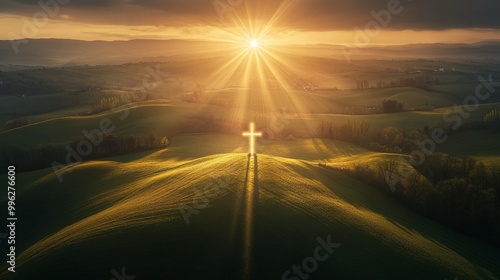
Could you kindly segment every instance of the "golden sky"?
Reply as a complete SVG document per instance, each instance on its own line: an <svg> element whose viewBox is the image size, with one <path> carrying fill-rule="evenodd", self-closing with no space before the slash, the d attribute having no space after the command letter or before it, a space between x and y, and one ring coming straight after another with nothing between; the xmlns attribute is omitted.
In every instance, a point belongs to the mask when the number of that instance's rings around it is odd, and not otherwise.
<svg viewBox="0 0 500 280"><path fill-rule="evenodd" d="M315 44L319 43L383 45L397 44L434 43L469 43L490 40L500 40L499 1L491 0L461 1L444 0L440 1L422 0L360 0L354 1L332 0L214 0L185 0L181 1L165 0L42 0L43 5L34 0L1 0L5 2L0 7L0 39L4 40L26 38L60 38L84 40L174 39L204 39L209 40L223 38L227 32L235 34L244 32L257 34L267 28L272 29L272 38L277 42L297 44Z"/></svg>

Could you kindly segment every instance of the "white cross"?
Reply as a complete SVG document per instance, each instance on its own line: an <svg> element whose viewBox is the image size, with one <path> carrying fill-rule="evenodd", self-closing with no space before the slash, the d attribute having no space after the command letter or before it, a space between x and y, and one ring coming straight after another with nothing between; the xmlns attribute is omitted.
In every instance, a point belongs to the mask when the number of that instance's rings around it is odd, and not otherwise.
<svg viewBox="0 0 500 280"><path fill-rule="evenodd" d="M250 132L244 132L242 136L249 137L250 153L250 155L255 155L255 138L258 137L262 137L262 133L260 132L255 132L255 127L254 123L250 123Z"/></svg>

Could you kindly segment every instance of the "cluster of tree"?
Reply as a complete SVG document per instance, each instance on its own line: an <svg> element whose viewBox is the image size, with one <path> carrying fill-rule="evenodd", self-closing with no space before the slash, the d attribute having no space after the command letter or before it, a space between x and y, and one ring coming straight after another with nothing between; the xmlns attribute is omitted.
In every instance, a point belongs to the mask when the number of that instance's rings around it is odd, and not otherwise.
<svg viewBox="0 0 500 280"><path fill-rule="evenodd" d="M421 150L424 142L432 137L432 131L439 129L446 135L450 136L451 135L467 131L476 130L500 129L500 122L491 120L490 122L482 121L475 121L463 123L458 129L453 129L451 124L442 124L430 127L426 126L421 130L413 130L409 132L393 127L387 127L381 130L373 130L368 133L366 138L362 138L366 141L359 142L353 141L375 151L401 153L410 153L416 150ZM351 139L345 139L338 139L340 140L351 141Z"/></svg>
<svg viewBox="0 0 500 280"><path fill-rule="evenodd" d="M457 130L452 128L451 124L442 124L430 127L426 126L421 130L413 130L409 132L393 127L387 127L381 130L374 130L368 133L367 141L360 143L362 145L368 148L376 151L402 153L410 153L416 150L421 150L424 142L432 137L432 132L437 129L440 129L444 134L449 136L455 134L468 131L475 130L500 129L500 125L499 122L493 121L489 122L481 121L464 122Z"/></svg>
<svg viewBox="0 0 500 280"><path fill-rule="evenodd" d="M388 82L381 81L377 82L377 88L384 88L405 87L424 87L430 84L435 84L441 82L437 78L430 76L416 76L418 77L410 78L402 78L398 80L394 81Z"/></svg>
<svg viewBox="0 0 500 280"><path fill-rule="evenodd" d="M44 168L51 167L54 161L62 163L67 162L68 155L77 155L83 159L87 160L113 156L141 151L164 148L169 145L169 141L167 137L159 137L153 134L142 137L134 136L120 136L113 134L103 134L97 146L87 138L83 136L76 138L67 145L56 145L52 144L46 145L41 145L35 148L26 148L15 145L5 148L0 154L0 166L5 167L11 165L16 166L16 169L24 172Z"/></svg>
<svg viewBox="0 0 500 280"><path fill-rule="evenodd" d="M205 86L199 83L195 85L191 93L185 94L183 95L181 99L186 102L197 103L199 103L201 100L205 92Z"/></svg>
<svg viewBox="0 0 500 280"><path fill-rule="evenodd" d="M342 109L330 110L329 113L332 114L361 115L367 115L384 113L397 113L405 111L404 105L396 100L383 100L380 105L366 106L349 106ZM421 108L412 108L412 110L419 109L421 110L426 109L428 110L428 107Z"/></svg>
<svg viewBox="0 0 500 280"><path fill-rule="evenodd" d="M61 88L52 84L43 81L39 81L34 79L30 77L24 77L22 73L17 73L15 74L11 73L7 73L0 71L0 85L1 91L0 95L17 96L28 96L48 94L62 91Z"/></svg>
<svg viewBox="0 0 500 280"><path fill-rule="evenodd" d="M16 119L10 120L6 122L4 126L0 131L4 130L8 130L17 128L31 124L30 123L30 121L26 118L18 118Z"/></svg>
<svg viewBox="0 0 500 280"><path fill-rule="evenodd" d="M146 93L134 92L136 93L132 93L117 95L110 97L103 98L96 102L86 114L94 114L109 110L120 106L136 102L141 101L146 99L147 95Z"/></svg>
<svg viewBox="0 0 500 280"><path fill-rule="evenodd" d="M395 100L390 100L383 100L382 103L382 112L385 113L395 113L402 112L404 107L405 106L401 103Z"/></svg>
<svg viewBox="0 0 500 280"><path fill-rule="evenodd" d="M366 142L369 137L370 125L368 122L362 121L349 121L345 124L340 125L329 122L323 121L318 125L316 133L316 137L333 139L338 140L351 142L358 143L362 143Z"/></svg>
<svg viewBox="0 0 500 280"><path fill-rule="evenodd" d="M431 127L426 126L421 130L413 130L409 132L393 127L387 127L383 129L370 129L370 124L363 121L350 121L345 124L338 124L331 122L323 121L318 124L316 131L315 137L326 138L351 142L364 146L372 150L384 152L405 153L410 153L416 150L421 150L424 142L432 137L432 132L436 129L441 129L444 134L449 135L470 130L499 128L500 122L500 110L494 110L485 116L484 121L476 121L463 123L459 129L453 129L451 124L442 124Z"/></svg>
<svg viewBox="0 0 500 280"><path fill-rule="evenodd" d="M486 114L483 121L489 126L496 129L500 129L500 110L498 109L496 109Z"/></svg>
<svg viewBox="0 0 500 280"><path fill-rule="evenodd" d="M421 150L424 142L432 137L432 131L439 128L444 134L449 136L458 133L473 130L500 129L500 110L494 110L485 116L484 121L479 121L465 122L457 129L453 129L451 124L440 124L431 127L426 126L421 130L413 130L409 132L393 127L387 127L383 129L371 129L368 123L361 121L351 121L345 124L339 124L323 121L318 124L316 131L315 137L326 138L351 142L355 143L376 151L395 153L410 153L416 150Z"/></svg>
<svg viewBox="0 0 500 280"><path fill-rule="evenodd" d="M401 78L397 80L391 81L385 82L387 81L378 81L373 86L368 80L357 81L357 89L389 88L404 87L424 87L430 84L440 83L439 79L430 76L424 75L426 76L418 76L411 78Z"/></svg>
<svg viewBox="0 0 500 280"><path fill-rule="evenodd" d="M361 81L357 81L357 89L367 89L372 88L367 80L363 80Z"/></svg>
<svg viewBox="0 0 500 280"><path fill-rule="evenodd" d="M400 176L401 164L395 161L387 161L375 168L360 165L351 170L347 170L350 174L369 184L388 190L387 176L399 176L399 179L393 194L413 209L439 222L454 228L460 231L500 245L500 167L487 167L483 164L467 158L456 158L440 153L433 153L426 157L424 162L412 170L408 167L407 176ZM431 139L434 129L439 128L448 135L469 130L498 128L500 121L500 110L494 110L486 114L483 121L466 122L461 125L459 129L453 129L452 124L442 124L431 128L427 126L422 130L414 130L409 132L393 127L388 127L381 130L370 130L370 126L362 122L350 122L346 124L338 125L327 122L321 122L317 129L317 136L357 143L371 149L385 152L408 153L417 150L422 150L425 140Z"/></svg>
<svg viewBox="0 0 500 280"><path fill-rule="evenodd" d="M417 145L430 137L426 133L419 130L415 130L408 132L401 130L395 127L387 127L381 130L376 130L372 131L369 135L368 141L364 143L367 147L371 149L376 151L396 153L408 153L421 148Z"/></svg>
<svg viewBox="0 0 500 280"><path fill-rule="evenodd" d="M487 167L482 163L469 158L456 158L440 153L435 153L425 159L424 164L414 167L419 172L412 177L407 178L400 184L401 188L400 193L407 203L411 203L412 208L438 221L468 234L474 235L500 244L500 167ZM419 176L419 181L414 179Z"/></svg>
<svg viewBox="0 0 500 280"><path fill-rule="evenodd" d="M486 241L500 245L500 167L488 167L469 158L456 158L440 153L435 153L428 158L423 165L417 167L399 180L392 189L388 187L387 178L402 168L399 162L390 160L373 167L358 165L351 169L338 169L346 173L368 184L382 189L415 211L438 222L451 227L459 231Z"/></svg>
<svg viewBox="0 0 500 280"><path fill-rule="evenodd" d="M469 121L461 123L457 126L458 123L439 123L431 127L427 126L424 127L423 132L429 136L433 130L438 129L442 129L447 135L451 135L460 133L468 131L481 130L487 130L492 129L497 131L500 130L500 109L495 109L484 115L482 120Z"/></svg>

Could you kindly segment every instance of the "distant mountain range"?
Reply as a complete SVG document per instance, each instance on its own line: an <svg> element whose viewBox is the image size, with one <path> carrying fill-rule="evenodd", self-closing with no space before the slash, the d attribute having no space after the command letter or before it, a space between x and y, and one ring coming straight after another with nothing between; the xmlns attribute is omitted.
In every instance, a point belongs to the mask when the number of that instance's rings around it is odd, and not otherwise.
<svg viewBox="0 0 500 280"><path fill-rule="evenodd" d="M315 45L314 56L323 56L333 58L345 58L346 56L353 60L370 59L423 59L442 60L473 61L498 60L500 63L500 41L484 41L471 44L445 44L441 43L429 44L416 44L398 45L376 46L369 46L365 47L353 45L341 45L321 44ZM306 46L303 48L309 48L313 46Z"/></svg>
<svg viewBox="0 0 500 280"><path fill-rule="evenodd" d="M223 56L226 43L203 41L175 40L141 40L119 41L85 41L61 39L26 39L25 43L21 42L14 42L19 51L15 52L12 41L0 41L0 60L1 70L10 70L26 66L42 66L51 67L58 66L118 64L141 62L193 59L214 56ZM346 53L352 60L369 59L432 59L455 60L500 60L500 41L485 41L472 44L421 44L361 47L324 44L285 46L288 51L299 51L303 54L340 59L345 59Z"/></svg>
<svg viewBox="0 0 500 280"><path fill-rule="evenodd" d="M196 57L197 54L201 55L207 48L207 44L214 44L206 42L182 40L141 40L119 41L85 41L61 39L27 39L26 43L16 43L20 52L16 53L10 41L0 41L0 65L7 65L55 66L69 66L89 64L90 65L117 64L156 61L167 61L173 59L181 59L191 57Z"/></svg>

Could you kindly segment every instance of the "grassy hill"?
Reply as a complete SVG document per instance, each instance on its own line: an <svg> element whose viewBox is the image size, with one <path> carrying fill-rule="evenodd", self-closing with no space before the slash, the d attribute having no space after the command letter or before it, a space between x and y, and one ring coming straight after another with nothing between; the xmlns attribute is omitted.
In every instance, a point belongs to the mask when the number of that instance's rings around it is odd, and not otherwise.
<svg viewBox="0 0 500 280"><path fill-rule="evenodd" d="M18 260L16 278L9 274L6 279L36 279L40 274L55 279L109 279L111 269L121 270L125 266L128 274L143 279L240 279L243 274L257 279L281 279L283 273L306 258L312 256L319 237L325 240L330 234L332 242L341 244L325 262L320 262L317 270L310 279L466 279L500 279L500 250L452 231L408 210L373 188L340 173L319 167L316 162L324 161L349 165L348 156L363 157L368 160L379 155L350 144L325 140L313 140L287 145L280 143L259 143L264 152L256 160L247 158L242 137L222 135L189 135L172 139L171 146L166 150L136 154L85 163L78 166L59 183L51 170L42 170L19 175L17 199L19 209L18 220L30 223L19 223L18 240L23 240L18 247ZM190 216L188 225L178 207L183 205L189 205L200 212ZM2 204L7 199L1 194ZM205 195L200 201L200 191Z"/></svg>
<svg viewBox="0 0 500 280"><path fill-rule="evenodd" d="M416 129L421 129L425 126L443 122L443 115L450 112L451 108L444 108L429 112L407 112L395 114L360 115L293 113L279 114L250 109L242 110L238 107L224 107L206 104L188 103L177 100L135 103L131 108L119 108L91 116L71 117L61 117L42 121L34 124L0 133L0 146L7 147L14 143L27 148L48 144L65 144L82 135L82 130L90 130L99 128L99 124L102 119L110 118L116 128L115 133L121 135L143 135L151 133L164 136L173 136L183 132L186 127L191 127L195 124L203 128L215 120L232 125L238 132L245 128L247 123L255 120L258 128L273 128L273 123L277 122L302 137L308 137L315 132L321 120L343 125L349 121L362 121L369 122L372 128L379 129L392 126L409 131ZM482 104L467 121L482 120L485 114L498 107L498 104ZM207 128L204 132L213 132ZM43 118L46 114L37 118ZM31 137L35 135L40 137Z"/></svg>
<svg viewBox="0 0 500 280"><path fill-rule="evenodd" d="M176 98L185 93L191 93L197 85L201 85L206 89L202 100L226 104L230 107L240 107L243 103L247 109L265 111L281 109L299 113L321 113L321 114L358 112L371 113L366 108L379 107L383 99L393 99L403 103L407 109L447 106L463 102L464 98L474 93L478 84L477 73L490 69L491 65L468 63L455 65L446 63L448 72L434 72L442 62L408 61L392 60L388 61L370 60L350 63L331 59L312 57L308 55L284 52L279 55L296 62L285 69L279 69L280 75L276 76L268 70L247 75L226 75L220 72L220 66L227 63L228 53L183 59L159 59L159 62L131 63L120 65L75 66L48 68L44 67L23 69L15 71L0 71L0 126L10 119L25 116L35 118L31 122L43 120L49 117L58 117L87 110L88 105L100 98L113 96L122 91L129 93L147 88L148 92L155 98ZM413 79L426 76L440 81L421 87L405 87L356 90L359 81L367 81L372 88L379 82L394 82L410 78ZM46 113L62 109L66 111L55 115L46 115L43 119L35 116L41 113ZM320 90L309 92L302 89L317 86ZM85 107L75 111L68 111L68 107ZM499 102L498 98L492 96L488 102ZM145 85L144 81L157 83L153 86ZM244 64L232 70L244 70ZM498 87L498 74L493 77ZM3 100L2 96L17 97ZM452 67L457 67L457 71L448 71Z"/></svg>
<svg viewBox="0 0 500 280"><path fill-rule="evenodd" d="M489 165L496 165L500 164L500 151L499 147L500 139L500 133L497 131L469 131L450 136L452 137L439 149L442 152L457 156L468 156Z"/></svg>

